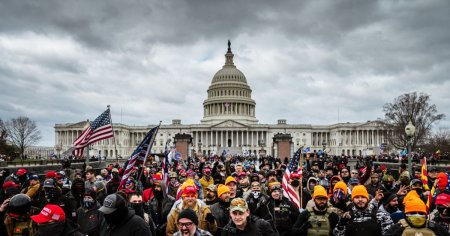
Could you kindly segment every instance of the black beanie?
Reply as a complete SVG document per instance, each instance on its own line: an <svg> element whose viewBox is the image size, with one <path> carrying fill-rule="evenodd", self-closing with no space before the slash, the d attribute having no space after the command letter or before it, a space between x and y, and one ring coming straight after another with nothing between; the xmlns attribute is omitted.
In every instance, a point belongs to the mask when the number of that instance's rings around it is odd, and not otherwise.
<svg viewBox="0 0 450 236"><path fill-rule="evenodd" d="M197 215L192 209L188 208L187 208L183 210L182 210L179 215L178 219L180 219L184 218L189 219L196 225L198 225L198 219Z"/></svg>
<svg viewBox="0 0 450 236"><path fill-rule="evenodd" d="M386 206L391 201L398 196L395 193L391 192L387 192L385 193L384 194L384 198L383 196L382 202L383 206Z"/></svg>

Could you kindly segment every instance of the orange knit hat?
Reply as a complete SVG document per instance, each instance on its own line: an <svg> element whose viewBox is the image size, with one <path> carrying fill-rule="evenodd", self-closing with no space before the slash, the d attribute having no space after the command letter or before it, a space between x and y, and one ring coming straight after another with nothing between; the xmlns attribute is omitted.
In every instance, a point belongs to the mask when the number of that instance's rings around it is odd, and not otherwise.
<svg viewBox="0 0 450 236"><path fill-rule="evenodd" d="M337 189L341 189L345 194L347 197L348 192L347 185L344 183L346 182L340 181L336 183L333 189L333 192L337 190Z"/></svg>
<svg viewBox="0 0 450 236"><path fill-rule="evenodd" d="M409 198L408 199L405 203L405 213L416 212L422 212L426 214L427 212L426 206L425 203L419 198L414 196Z"/></svg>
<svg viewBox="0 0 450 236"><path fill-rule="evenodd" d="M220 184L217 189L217 196L220 197L223 193L230 192L229 187L225 185L221 184Z"/></svg>
<svg viewBox="0 0 450 236"><path fill-rule="evenodd" d="M315 199L317 197L326 197L328 200L328 196L324 187L320 185L316 185L314 188L313 193L313 199Z"/></svg>
<svg viewBox="0 0 450 236"><path fill-rule="evenodd" d="M404 204L402 205L406 205L406 203L409 199L414 198L419 198L420 200L420 197L418 193L414 190L410 190L412 191L409 191L407 195L404 198L402 203Z"/></svg>
<svg viewBox="0 0 450 236"><path fill-rule="evenodd" d="M228 176L225 181L225 185L227 185L232 182L237 183L236 179L234 177L230 176Z"/></svg>
<svg viewBox="0 0 450 236"><path fill-rule="evenodd" d="M352 200L357 196L362 196L368 199L369 199L369 197L366 187L363 185L358 185L353 188L351 196Z"/></svg>

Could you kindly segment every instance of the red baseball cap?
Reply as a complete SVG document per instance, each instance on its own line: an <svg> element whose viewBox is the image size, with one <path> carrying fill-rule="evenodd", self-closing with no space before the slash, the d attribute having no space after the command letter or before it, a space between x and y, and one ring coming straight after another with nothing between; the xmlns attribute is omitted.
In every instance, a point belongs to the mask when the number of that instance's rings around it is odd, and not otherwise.
<svg viewBox="0 0 450 236"><path fill-rule="evenodd" d="M57 173L54 171L50 171L46 173L45 178L47 179L52 178L56 178Z"/></svg>
<svg viewBox="0 0 450 236"><path fill-rule="evenodd" d="M160 174L153 174L152 177L153 180L156 181L154 180L158 181L162 180L162 178Z"/></svg>
<svg viewBox="0 0 450 236"><path fill-rule="evenodd" d="M296 178L300 179L300 175L297 173L292 173L290 176L291 179Z"/></svg>
<svg viewBox="0 0 450 236"><path fill-rule="evenodd" d="M5 190L10 187L19 187L19 185L12 181L8 181L4 183L2 187L4 190Z"/></svg>
<svg viewBox="0 0 450 236"><path fill-rule="evenodd" d="M183 190L183 194L182 195L184 196L190 194L197 194L196 188L193 186L188 186Z"/></svg>
<svg viewBox="0 0 450 236"><path fill-rule="evenodd" d="M450 203L450 195L445 193L443 193L439 194L436 198L436 200L435 204L438 205L445 205L449 203Z"/></svg>
<svg viewBox="0 0 450 236"><path fill-rule="evenodd" d="M57 222L61 222L65 220L65 214L63 209L57 205L51 204L47 204L42 210L39 214L31 216L31 219L38 224L46 223L52 220Z"/></svg>
<svg viewBox="0 0 450 236"><path fill-rule="evenodd" d="M23 175L27 173L27 170L23 168L19 169L17 169L19 170L15 173L19 176Z"/></svg>

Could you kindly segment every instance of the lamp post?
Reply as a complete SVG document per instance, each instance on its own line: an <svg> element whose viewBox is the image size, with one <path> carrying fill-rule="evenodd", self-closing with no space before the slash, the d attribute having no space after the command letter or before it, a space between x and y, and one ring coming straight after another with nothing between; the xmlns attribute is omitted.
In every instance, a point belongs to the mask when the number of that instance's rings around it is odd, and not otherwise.
<svg viewBox="0 0 450 236"><path fill-rule="evenodd" d="M415 127L410 120L409 122L405 128L405 132L407 136L408 140L407 142L408 144L408 153L409 157L408 158L408 171L411 176L412 170L412 156L410 155L412 150L412 139L415 133Z"/></svg>

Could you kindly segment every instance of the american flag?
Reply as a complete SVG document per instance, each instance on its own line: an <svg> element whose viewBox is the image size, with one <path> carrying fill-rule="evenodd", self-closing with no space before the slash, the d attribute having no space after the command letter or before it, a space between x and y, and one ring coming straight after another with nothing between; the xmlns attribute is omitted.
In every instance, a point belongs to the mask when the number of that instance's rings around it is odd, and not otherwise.
<svg viewBox="0 0 450 236"><path fill-rule="evenodd" d="M113 137L113 131L110 116L110 110L109 108L104 112L86 127L82 132L80 136L74 141L73 145L74 149L71 153L75 156L83 156L84 148L90 144L94 143L101 140Z"/></svg>
<svg viewBox="0 0 450 236"><path fill-rule="evenodd" d="M124 165L125 169L123 174L119 188L120 189L123 187L131 172L131 171L135 165L136 166L140 165L144 163L151 150L155 138L159 128L159 125L150 130L144 138L140 144L135 150Z"/></svg>
<svg viewBox="0 0 450 236"><path fill-rule="evenodd" d="M291 174L294 173L302 174L302 171L300 167L299 169L299 161L301 153L301 148L299 148L294 155L294 156L290 161L283 176L282 181L283 195L287 198L291 200L298 209L302 208L301 207L300 199L298 193L289 183ZM301 190L301 184L300 186L300 192Z"/></svg>
<svg viewBox="0 0 450 236"><path fill-rule="evenodd" d="M169 150L168 146L171 141L170 138L166 143L165 147L164 158L162 162L162 166L163 174L162 178L165 184L166 188L166 193L168 192L169 176L168 170L169 168L169 157L170 153L174 153L175 152L174 148L169 151Z"/></svg>

